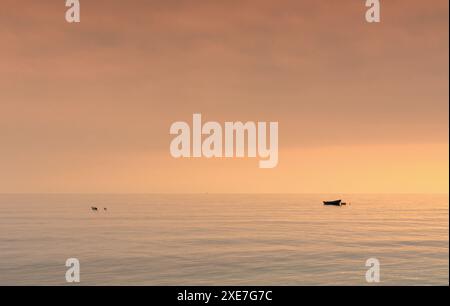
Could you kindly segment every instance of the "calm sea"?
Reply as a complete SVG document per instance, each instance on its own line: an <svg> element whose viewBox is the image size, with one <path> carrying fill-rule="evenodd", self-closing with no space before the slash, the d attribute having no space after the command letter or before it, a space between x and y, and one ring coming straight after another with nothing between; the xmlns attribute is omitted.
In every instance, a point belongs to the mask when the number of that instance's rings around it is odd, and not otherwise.
<svg viewBox="0 0 450 306"><path fill-rule="evenodd" d="M322 200L334 197L322 195L206 195L0 195L0 285L65 285L66 258L78 258L81 264L81 284L88 285L366 285L366 259L377 258L381 264L381 285L449 285L449 195L348 195L343 198L352 204L344 207L323 207ZM92 212L90 206L99 206L99 212Z"/></svg>

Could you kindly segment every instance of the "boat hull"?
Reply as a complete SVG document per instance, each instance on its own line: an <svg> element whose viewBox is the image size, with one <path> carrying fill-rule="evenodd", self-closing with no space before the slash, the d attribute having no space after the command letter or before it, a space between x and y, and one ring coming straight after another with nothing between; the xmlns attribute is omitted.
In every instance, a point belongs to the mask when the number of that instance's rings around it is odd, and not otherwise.
<svg viewBox="0 0 450 306"><path fill-rule="evenodd" d="M341 206L342 200L337 200L333 201L324 201L323 204L329 206Z"/></svg>

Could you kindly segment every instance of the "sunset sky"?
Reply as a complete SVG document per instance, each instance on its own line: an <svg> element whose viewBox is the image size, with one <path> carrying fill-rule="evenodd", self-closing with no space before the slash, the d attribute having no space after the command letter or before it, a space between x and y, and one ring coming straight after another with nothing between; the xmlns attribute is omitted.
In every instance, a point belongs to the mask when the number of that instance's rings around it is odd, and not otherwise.
<svg viewBox="0 0 450 306"><path fill-rule="evenodd" d="M448 193L449 177L449 86L448 0L412 0L382 1L381 24L368 24L364 17L366 9L363 0L336 1L272 0L226 0L221 1L149 0L81 0L81 24L70 24L65 21L65 0L2 0L0 11L0 193L38 192L203 193L277 193ZM259 169L257 159L175 159L170 156L170 125L177 120L191 122L193 113L201 113L206 121L279 121L279 165L273 169Z"/></svg>

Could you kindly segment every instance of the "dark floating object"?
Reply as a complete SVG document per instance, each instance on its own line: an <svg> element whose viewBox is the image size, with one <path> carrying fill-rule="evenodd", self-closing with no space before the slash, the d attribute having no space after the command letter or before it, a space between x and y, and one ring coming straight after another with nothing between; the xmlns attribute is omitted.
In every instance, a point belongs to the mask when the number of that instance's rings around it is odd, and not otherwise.
<svg viewBox="0 0 450 306"><path fill-rule="evenodd" d="M324 201L323 204L329 206L337 206L346 205L346 203L342 203L342 200L335 200L333 201Z"/></svg>
<svg viewBox="0 0 450 306"><path fill-rule="evenodd" d="M96 212L99 211L99 208L94 206L91 206L91 210ZM103 207L103 211L105 211L106 213L107 209L106 207L105 207ZM101 208L100 209L101 211Z"/></svg>

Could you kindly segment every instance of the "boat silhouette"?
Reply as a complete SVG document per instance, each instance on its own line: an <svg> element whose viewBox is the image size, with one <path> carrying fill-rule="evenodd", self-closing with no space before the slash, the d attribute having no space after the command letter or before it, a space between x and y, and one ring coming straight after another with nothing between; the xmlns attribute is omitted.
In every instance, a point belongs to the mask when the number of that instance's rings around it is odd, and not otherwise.
<svg viewBox="0 0 450 306"><path fill-rule="evenodd" d="M334 200L332 201L324 201L323 204L329 206L341 206L342 204L342 200Z"/></svg>

